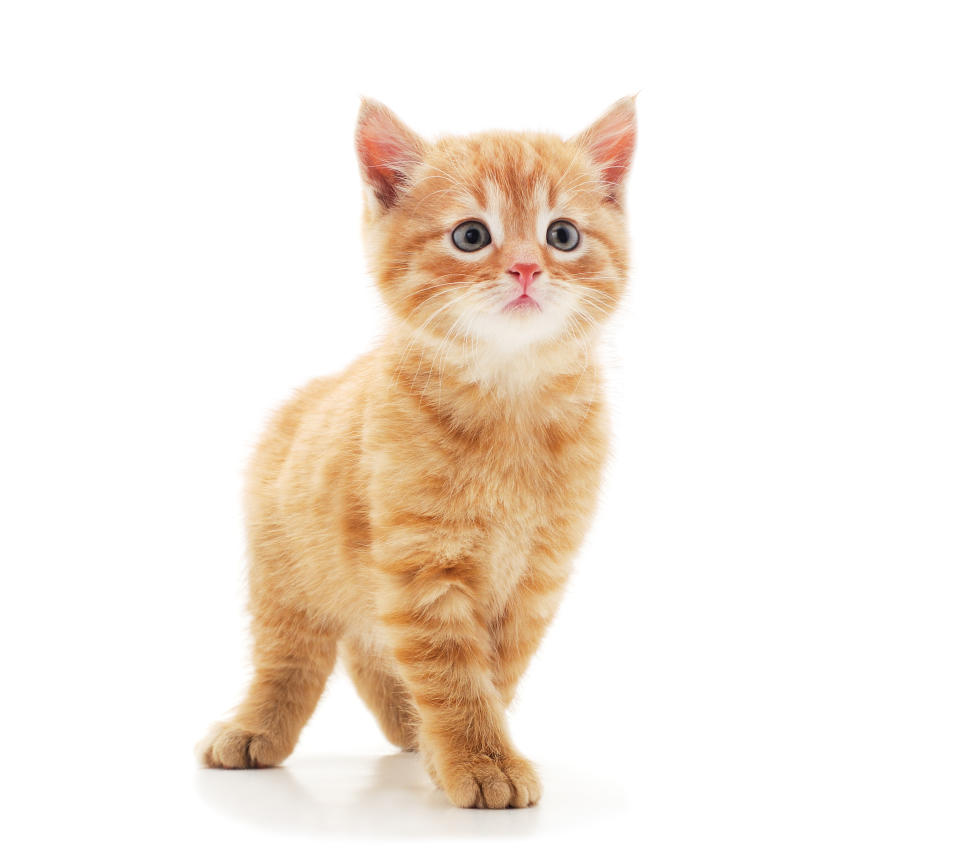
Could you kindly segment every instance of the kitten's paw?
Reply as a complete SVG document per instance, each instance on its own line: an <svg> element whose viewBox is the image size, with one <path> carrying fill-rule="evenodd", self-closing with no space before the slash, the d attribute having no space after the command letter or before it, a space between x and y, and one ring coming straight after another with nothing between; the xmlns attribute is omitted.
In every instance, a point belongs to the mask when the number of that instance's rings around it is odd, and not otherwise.
<svg viewBox="0 0 960 854"><path fill-rule="evenodd" d="M283 761L290 751L277 743L268 735L249 731L233 723L220 723L215 725L207 737L197 745L196 752L201 763L210 768L241 769L271 767Z"/></svg>
<svg viewBox="0 0 960 854"><path fill-rule="evenodd" d="M468 755L456 761L445 763L443 769L437 771L441 786L452 802L458 807L502 809L508 807L521 808L536 805L541 795L541 785L533 766L520 756L510 756L496 759L483 755Z"/></svg>

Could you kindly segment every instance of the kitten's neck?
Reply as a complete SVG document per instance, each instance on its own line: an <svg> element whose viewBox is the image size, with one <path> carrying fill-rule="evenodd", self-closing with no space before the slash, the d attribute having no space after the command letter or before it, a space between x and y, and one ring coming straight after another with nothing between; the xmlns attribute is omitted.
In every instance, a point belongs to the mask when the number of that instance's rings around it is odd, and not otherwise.
<svg viewBox="0 0 960 854"><path fill-rule="evenodd" d="M588 409L597 402L600 383L600 372L596 355L597 337L547 341L514 350L495 348L477 341L451 341L409 336L399 327L389 332L384 349L394 388L418 397L422 403L436 409L440 413L463 421L478 422L507 419L516 421L547 422L562 419Z"/></svg>

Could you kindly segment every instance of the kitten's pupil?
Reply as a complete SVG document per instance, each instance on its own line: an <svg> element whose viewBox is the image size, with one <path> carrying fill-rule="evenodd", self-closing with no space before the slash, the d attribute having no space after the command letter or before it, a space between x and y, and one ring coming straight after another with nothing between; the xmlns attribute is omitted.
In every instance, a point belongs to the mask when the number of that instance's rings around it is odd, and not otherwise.
<svg viewBox="0 0 960 854"><path fill-rule="evenodd" d="M568 232L565 228L561 227L557 229L556 234L558 242L566 244L569 240L569 236Z"/></svg>
<svg viewBox="0 0 960 854"><path fill-rule="evenodd" d="M468 243L475 244L480 242L480 236L479 232L476 228L472 228L466 231L465 237Z"/></svg>

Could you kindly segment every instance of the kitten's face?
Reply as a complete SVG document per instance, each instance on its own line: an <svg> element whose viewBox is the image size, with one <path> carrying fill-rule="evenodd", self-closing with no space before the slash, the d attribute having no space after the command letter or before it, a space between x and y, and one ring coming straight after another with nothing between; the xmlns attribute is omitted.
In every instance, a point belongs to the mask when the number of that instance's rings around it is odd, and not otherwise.
<svg viewBox="0 0 960 854"><path fill-rule="evenodd" d="M391 310L418 334L448 341L459 339L509 354L548 340L576 340L586 336L614 310L625 284L628 257L620 187L633 149L634 133L632 102L621 102L588 132L568 142L550 135L492 133L463 138L447 138L429 146L406 129L384 108L366 102L358 130L358 147L370 194L368 212L378 283Z"/></svg>

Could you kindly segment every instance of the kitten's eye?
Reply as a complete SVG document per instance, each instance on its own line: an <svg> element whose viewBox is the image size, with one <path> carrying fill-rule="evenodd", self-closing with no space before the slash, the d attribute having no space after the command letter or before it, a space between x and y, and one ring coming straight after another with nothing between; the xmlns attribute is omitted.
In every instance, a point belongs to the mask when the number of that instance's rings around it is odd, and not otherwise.
<svg viewBox="0 0 960 854"><path fill-rule="evenodd" d="M489 231L483 223L478 221L467 221L457 226L452 233L452 239L455 246L463 252L474 252L490 244L491 238Z"/></svg>
<svg viewBox="0 0 960 854"><path fill-rule="evenodd" d="M547 234L547 243L556 248L563 251L571 251L579 245L580 239L580 235L577 229L571 222L564 220L556 220L549 226Z"/></svg>

